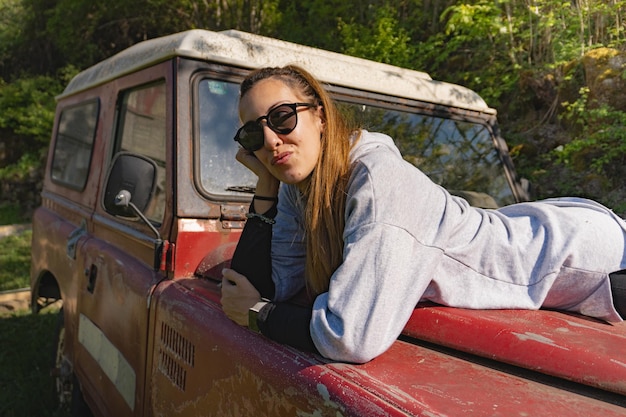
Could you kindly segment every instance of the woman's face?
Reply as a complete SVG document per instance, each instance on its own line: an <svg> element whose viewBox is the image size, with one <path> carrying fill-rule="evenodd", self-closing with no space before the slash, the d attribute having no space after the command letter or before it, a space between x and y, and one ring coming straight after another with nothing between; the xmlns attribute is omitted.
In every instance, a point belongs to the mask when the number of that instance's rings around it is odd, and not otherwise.
<svg viewBox="0 0 626 417"><path fill-rule="evenodd" d="M289 184L299 184L309 176L315 167L320 154L321 146L321 135L324 127L320 107L297 107L297 125L289 134L278 134L268 127L265 119L261 121L264 135L264 146L254 153L272 175L282 182ZM243 123L256 120L261 116L267 115L269 111L281 104L302 103L312 103L311 99L302 96L282 81L272 78L261 80L249 90L241 100L239 106L240 117Z"/></svg>

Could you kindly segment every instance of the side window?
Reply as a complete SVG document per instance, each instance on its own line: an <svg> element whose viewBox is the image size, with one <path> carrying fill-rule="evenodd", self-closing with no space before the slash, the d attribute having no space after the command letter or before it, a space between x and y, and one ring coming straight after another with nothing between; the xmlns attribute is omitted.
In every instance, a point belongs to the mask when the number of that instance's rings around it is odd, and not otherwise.
<svg viewBox="0 0 626 417"><path fill-rule="evenodd" d="M131 152L145 156L153 160L157 165L157 182L155 192L150 204L144 213L149 220L158 224L162 222L165 209L165 191L166 141L166 87L165 82L159 82L127 91L122 94L120 103L117 145L117 150Z"/></svg>
<svg viewBox="0 0 626 417"><path fill-rule="evenodd" d="M51 177L53 181L74 189L81 191L85 186L89 172L97 122L99 105L97 101L91 101L79 105L64 109L60 116L53 156Z"/></svg>
<svg viewBox="0 0 626 417"><path fill-rule="evenodd" d="M238 111L238 100L239 84L230 82L204 78L197 83L197 107L196 122L198 127L196 137L196 168L199 188L209 195L239 195L243 192L253 192L256 182L256 178L252 172L236 161L235 156L239 146L234 140L235 133L240 126Z"/></svg>

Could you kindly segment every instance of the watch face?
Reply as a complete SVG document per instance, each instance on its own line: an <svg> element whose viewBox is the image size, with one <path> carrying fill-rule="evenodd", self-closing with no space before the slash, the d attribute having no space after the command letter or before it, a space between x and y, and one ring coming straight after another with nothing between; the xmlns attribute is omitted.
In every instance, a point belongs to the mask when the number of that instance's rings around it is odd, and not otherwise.
<svg viewBox="0 0 626 417"><path fill-rule="evenodd" d="M259 315L259 311L268 303L263 301L259 301L254 306L249 309L248 316L248 325L249 329L260 333L260 330L258 324Z"/></svg>
<svg viewBox="0 0 626 417"><path fill-rule="evenodd" d="M254 311L251 307L248 313L248 326L250 330L257 332L259 332L259 330L257 322L257 316L258 312Z"/></svg>

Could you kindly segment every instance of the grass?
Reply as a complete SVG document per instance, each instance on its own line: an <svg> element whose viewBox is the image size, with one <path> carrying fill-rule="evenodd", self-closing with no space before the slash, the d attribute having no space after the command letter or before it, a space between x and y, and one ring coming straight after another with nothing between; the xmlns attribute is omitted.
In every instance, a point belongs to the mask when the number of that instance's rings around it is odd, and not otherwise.
<svg viewBox="0 0 626 417"><path fill-rule="evenodd" d="M58 309L50 309L43 314L32 315L29 310L0 314L0 417L23 417L27 416L48 417L66 417L67 413L54 409L53 381L50 375L54 356L54 342ZM29 287L30 250L32 233L28 230L15 235L0 238L0 291ZM0 203L0 225L28 222L17 207Z"/></svg>
<svg viewBox="0 0 626 417"><path fill-rule="evenodd" d="M32 232L28 230L15 235L8 236L0 239L0 291L5 291L15 289L25 288L29 286L29 275L31 255L31 242Z"/></svg>
<svg viewBox="0 0 626 417"><path fill-rule="evenodd" d="M54 409L53 383L49 373L53 363L53 342L56 328L57 310L53 310L37 315L31 315L27 310L0 317L0 415L4 417L22 417L26 416L49 417L66 417L64 413Z"/></svg>

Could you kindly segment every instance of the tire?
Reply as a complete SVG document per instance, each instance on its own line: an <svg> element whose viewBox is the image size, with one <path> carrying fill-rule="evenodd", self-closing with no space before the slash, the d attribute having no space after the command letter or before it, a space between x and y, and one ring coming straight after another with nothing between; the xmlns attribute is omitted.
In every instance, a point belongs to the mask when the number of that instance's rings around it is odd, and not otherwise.
<svg viewBox="0 0 626 417"><path fill-rule="evenodd" d="M58 410L73 417L93 417L92 413L85 401L81 391L79 382L73 371L72 364L65 359L65 335L64 312L61 308L58 314L56 331L54 339L53 360L53 392L55 400L55 405Z"/></svg>
<svg viewBox="0 0 626 417"><path fill-rule="evenodd" d="M85 401L77 378L75 374L72 374L73 377L72 394L70 409L70 417L93 417L93 414Z"/></svg>

